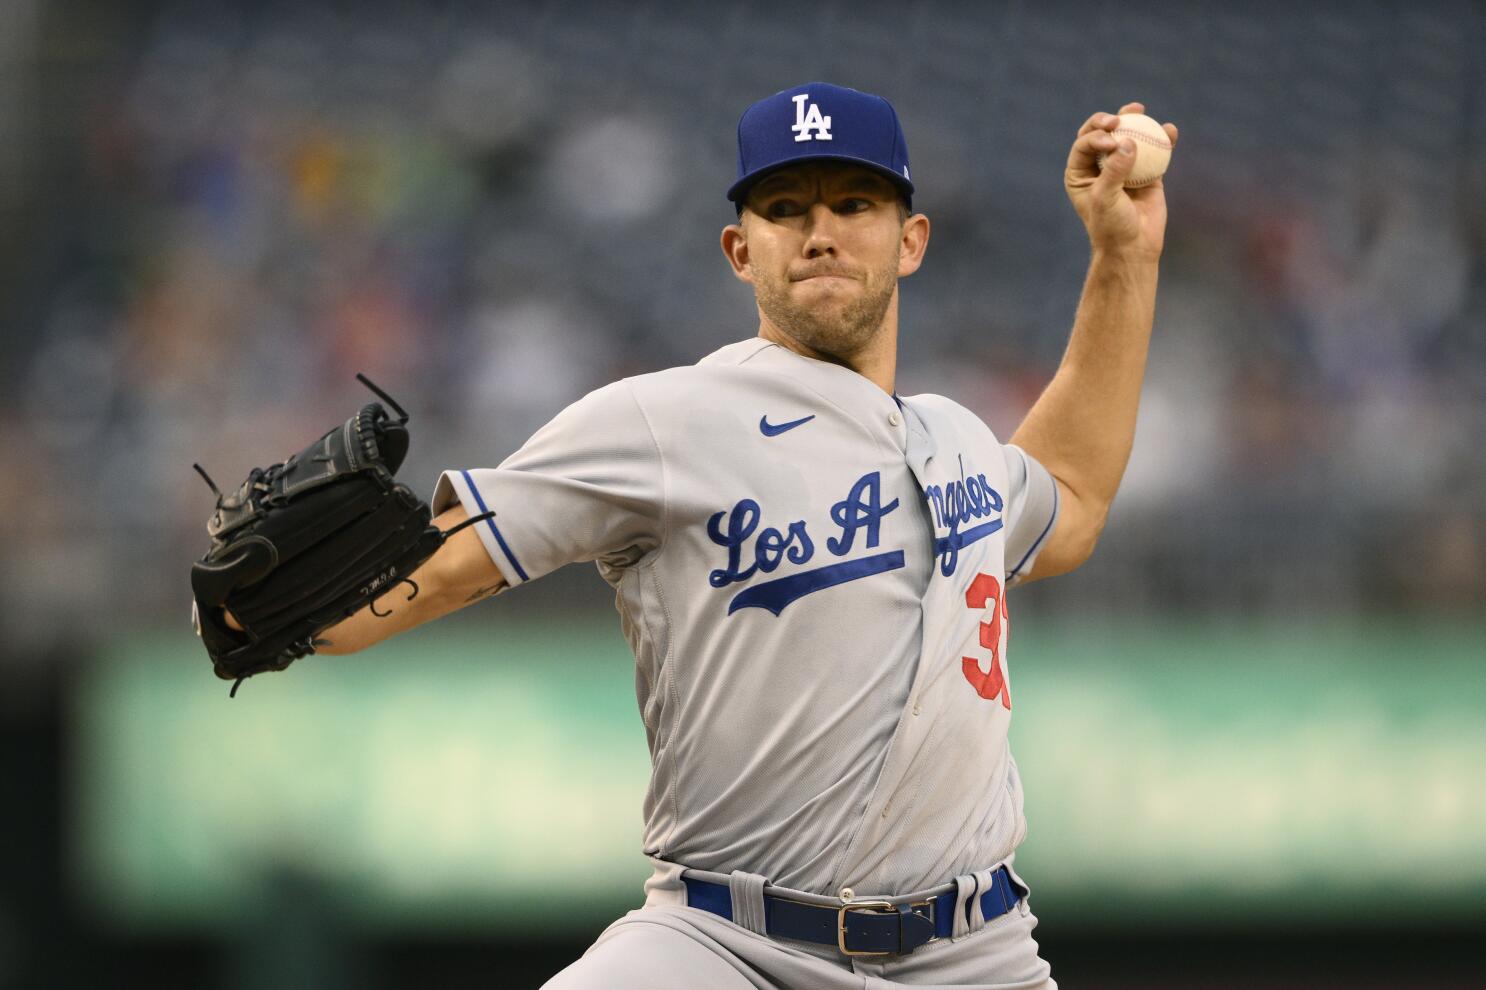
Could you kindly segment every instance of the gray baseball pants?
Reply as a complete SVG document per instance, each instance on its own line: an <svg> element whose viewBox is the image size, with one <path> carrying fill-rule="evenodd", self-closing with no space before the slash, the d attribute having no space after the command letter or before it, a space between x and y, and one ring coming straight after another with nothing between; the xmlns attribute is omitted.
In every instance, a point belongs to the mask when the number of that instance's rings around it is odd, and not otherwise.
<svg viewBox="0 0 1486 990"><path fill-rule="evenodd" d="M548 981L544 990L837 990L881 990L901 986L996 990L1057 990L1047 963L1040 958L1032 933L1037 921L1024 897L1014 909L959 936L926 944L902 957L846 957L828 946L765 937L701 909L660 904L637 909L612 924L581 958Z"/></svg>

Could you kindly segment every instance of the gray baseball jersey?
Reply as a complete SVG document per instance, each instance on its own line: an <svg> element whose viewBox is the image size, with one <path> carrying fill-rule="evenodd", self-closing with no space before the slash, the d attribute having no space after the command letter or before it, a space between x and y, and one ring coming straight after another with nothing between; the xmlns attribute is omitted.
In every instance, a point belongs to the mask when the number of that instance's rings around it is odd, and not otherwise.
<svg viewBox="0 0 1486 990"><path fill-rule="evenodd" d="M497 468L445 471L434 494L436 512L458 501L471 513L496 512L477 530L512 588L574 561L593 560L616 591L622 626L637 661L637 694L654 766L644 808L644 848L658 865L761 874L777 885L816 893L917 891L1007 860L1025 833L1021 787L1006 739L1014 696L1008 663L1005 588L1028 571L1057 519L1057 488L1047 471L1016 446L1002 444L974 414L940 395L892 396L851 370L755 338L724 347L692 366L626 379L595 391L563 411Z"/></svg>

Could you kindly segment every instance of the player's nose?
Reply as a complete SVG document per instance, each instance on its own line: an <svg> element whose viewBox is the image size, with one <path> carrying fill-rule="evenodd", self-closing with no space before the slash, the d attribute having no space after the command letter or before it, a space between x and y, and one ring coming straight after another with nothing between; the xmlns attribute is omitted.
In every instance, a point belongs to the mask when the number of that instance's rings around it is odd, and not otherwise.
<svg viewBox="0 0 1486 990"><path fill-rule="evenodd" d="M838 216L824 202L816 202L810 206L806 213L804 255L810 258L836 254Z"/></svg>

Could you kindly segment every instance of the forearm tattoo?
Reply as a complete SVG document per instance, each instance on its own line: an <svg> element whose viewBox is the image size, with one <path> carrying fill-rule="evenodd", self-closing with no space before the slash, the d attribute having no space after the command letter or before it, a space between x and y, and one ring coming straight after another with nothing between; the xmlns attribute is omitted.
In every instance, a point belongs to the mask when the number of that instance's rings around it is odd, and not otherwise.
<svg viewBox="0 0 1486 990"><path fill-rule="evenodd" d="M479 588L466 599L466 604L474 602L481 599L493 596L502 586L499 582L488 586Z"/></svg>

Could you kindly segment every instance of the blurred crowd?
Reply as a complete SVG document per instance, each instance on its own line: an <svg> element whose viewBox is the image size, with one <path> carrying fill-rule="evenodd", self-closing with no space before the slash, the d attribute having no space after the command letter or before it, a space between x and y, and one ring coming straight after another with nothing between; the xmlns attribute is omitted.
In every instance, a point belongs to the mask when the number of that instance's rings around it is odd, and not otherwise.
<svg viewBox="0 0 1486 990"><path fill-rule="evenodd" d="M1 4L0 78L15 81L0 109L0 216L0 367L3 372L0 621L12 646L186 621L188 562L203 551L211 497L190 468L198 460L224 485L299 448L370 398L352 378L364 371L412 412L413 451L402 475L425 496L442 467L495 465L562 406L609 380L687 362L757 330L751 297L719 257L737 114L755 98L818 77L889 95L904 118L922 210L935 222L926 268L904 284L901 394L935 391L963 401L1007 437L1059 361L1087 260L1086 239L1061 190L1062 159L1086 115L1136 98L1183 130L1167 184L1171 215L1155 339L1135 456L1100 554L1055 591L1029 591L1050 607L1253 612L1475 612L1486 597L1486 291L1486 15L1472 3L1287 6L1243 17L1219 5L904 5L890 24L863 22L860 6L561 3L493 4L465 1L432 5L172 4L140 6ZM1114 19L1129 44L1094 45Z"/></svg>

